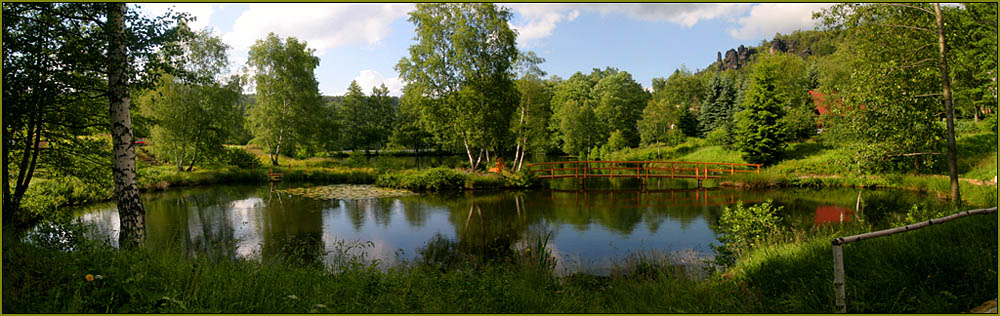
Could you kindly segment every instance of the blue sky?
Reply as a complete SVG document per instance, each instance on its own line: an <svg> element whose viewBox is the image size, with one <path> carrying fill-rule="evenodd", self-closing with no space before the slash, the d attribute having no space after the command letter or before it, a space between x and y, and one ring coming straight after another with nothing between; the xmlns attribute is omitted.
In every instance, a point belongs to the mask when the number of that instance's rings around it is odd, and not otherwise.
<svg viewBox="0 0 1000 316"><path fill-rule="evenodd" d="M715 61L716 53L741 45L755 45L772 38L776 32L787 33L799 29L813 29L812 12L830 5L817 3L790 4L780 3L753 4L747 3L611 3L607 4L589 3L518 3L502 5L511 9L515 16L509 24L519 32L518 49L533 51L548 61L540 66L550 74L566 78L578 71L588 72L593 68L615 67L628 72L644 87L649 87L653 78L667 76L682 65L693 71ZM408 56L408 48L414 41L413 25L406 21L407 13L413 9L413 4L237 3L212 4L208 3L147 3L138 6L149 15L161 14L169 8L190 13L197 18L194 27L211 29L231 46L230 59L233 72L239 72L254 41L273 31L282 37L293 36L306 41L320 59L316 74L323 95L342 95L352 80L357 80L368 94L373 86L385 83L394 95L399 95L402 86L394 67L401 57Z"/></svg>

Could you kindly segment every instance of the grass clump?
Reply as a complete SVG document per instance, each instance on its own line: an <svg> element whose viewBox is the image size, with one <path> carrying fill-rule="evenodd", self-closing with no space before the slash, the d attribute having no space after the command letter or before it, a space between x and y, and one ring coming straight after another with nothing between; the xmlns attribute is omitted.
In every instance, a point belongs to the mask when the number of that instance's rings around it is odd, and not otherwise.
<svg viewBox="0 0 1000 316"><path fill-rule="evenodd" d="M993 214L966 218L905 233L853 243L844 246L848 313L951 313L967 311L987 300L996 297L997 229L997 216ZM833 313L831 238L866 232L865 228L828 228L801 242L774 244L758 248L742 258L733 270L734 278L743 280L755 290L766 311L774 313Z"/></svg>

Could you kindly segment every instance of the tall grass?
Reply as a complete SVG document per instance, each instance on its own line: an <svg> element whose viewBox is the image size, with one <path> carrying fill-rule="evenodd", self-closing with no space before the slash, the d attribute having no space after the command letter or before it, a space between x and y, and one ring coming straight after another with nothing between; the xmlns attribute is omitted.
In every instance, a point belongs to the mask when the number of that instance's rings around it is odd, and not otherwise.
<svg viewBox="0 0 1000 316"><path fill-rule="evenodd" d="M996 296L997 272L997 215L993 214L982 217L971 217L906 233L849 244L844 247L848 312L885 313L952 313L966 311ZM818 233L805 242L779 244L757 250L742 260L734 270L735 274L756 289L764 306L771 306L770 313L833 313L832 281L833 277L831 239L864 231L862 230L830 231Z"/></svg>

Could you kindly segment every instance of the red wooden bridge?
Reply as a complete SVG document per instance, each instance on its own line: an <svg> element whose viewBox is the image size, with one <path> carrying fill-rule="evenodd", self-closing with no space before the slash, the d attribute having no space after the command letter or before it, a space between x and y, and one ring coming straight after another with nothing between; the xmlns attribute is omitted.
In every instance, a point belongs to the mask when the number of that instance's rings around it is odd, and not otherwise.
<svg viewBox="0 0 1000 316"><path fill-rule="evenodd" d="M759 173L761 164L750 164L703 162L647 161L561 161L526 164L525 167L539 179L576 178L580 179L582 185L585 178L636 178L641 179L644 186L648 178L666 178L675 179L680 178L697 179L700 186L703 179L716 179L734 175L738 173Z"/></svg>

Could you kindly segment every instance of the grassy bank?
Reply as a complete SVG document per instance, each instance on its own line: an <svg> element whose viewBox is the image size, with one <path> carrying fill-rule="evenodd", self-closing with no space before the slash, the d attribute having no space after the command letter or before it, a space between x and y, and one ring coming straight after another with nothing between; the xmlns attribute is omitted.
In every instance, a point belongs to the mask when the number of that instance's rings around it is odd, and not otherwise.
<svg viewBox="0 0 1000 316"><path fill-rule="evenodd" d="M942 155L931 168L925 167L913 173L861 173L852 162L852 153L847 149L810 140L803 142L789 144L784 153L784 159L775 165L764 168L760 174L742 174L717 181L718 185L757 189L788 187L843 187L899 189L931 193L945 199L950 196L950 185ZM997 183L993 181L997 174L997 133L978 129L971 129L956 140L959 155L958 168L963 202L974 205L997 205ZM688 138L685 142L675 146L651 146L639 148L629 148L606 154L604 160L635 160L695 161L737 163L746 163L736 151L707 143L704 139ZM705 185L716 185L715 181Z"/></svg>
<svg viewBox="0 0 1000 316"><path fill-rule="evenodd" d="M836 175L797 175L776 172L772 170L766 170L758 174L743 174L720 181L718 185L740 187L750 189L759 189L789 187L810 187L814 188L831 187L898 189L929 193L934 194L942 199L948 199L950 192L950 180L946 177L939 177L923 175L901 174L866 175L856 176L848 175L844 176ZM960 181L960 187L963 203L971 205L982 206L997 205L997 183L974 183L967 181Z"/></svg>
<svg viewBox="0 0 1000 316"><path fill-rule="evenodd" d="M460 170L445 168L432 168L421 170L405 170L393 172L387 172L379 175L375 183L377 186L415 190L419 191L426 190L456 190L526 188L533 186L536 182L528 173L516 174L471 173Z"/></svg>
<svg viewBox="0 0 1000 316"><path fill-rule="evenodd" d="M669 266L655 256L635 256L608 276L581 275L555 276L546 262L515 248L502 251L507 259L486 260L458 253L438 254L429 258L452 258L449 265L425 258L382 270L363 257L345 257L337 267L326 267L311 260L309 254L293 254L278 262L243 261L220 257L188 258L182 251L159 249L122 251L87 240L73 240L73 251L65 251L66 244L22 241L8 229L4 229L3 260L3 308L5 313L58 312L290 313L307 312L337 313L450 312L584 313L759 312L827 313L833 311L830 238L856 233L856 229L834 227L804 234L793 232L780 241L748 253L729 271L714 274L703 280L689 280L684 270ZM900 235L858 242L845 247L849 312L913 312L952 313L966 311L996 295L997 215L959 220ZM88 282L87 275L100 276Z"/></svg>

